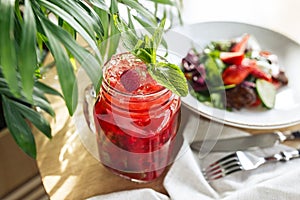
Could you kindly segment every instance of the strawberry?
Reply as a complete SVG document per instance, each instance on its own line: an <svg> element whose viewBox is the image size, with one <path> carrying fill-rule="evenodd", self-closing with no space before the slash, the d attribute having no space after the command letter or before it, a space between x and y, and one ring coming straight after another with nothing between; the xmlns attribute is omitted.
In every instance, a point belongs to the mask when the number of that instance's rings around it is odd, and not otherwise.
<svg viewBox="0 0 300 200"><path fill-rule="evenodd" d="M251 73L251 75L252 75L257 78L263 79L269 82L272 82L272 76L269 74L268 74L257 67L258 68L254 68Z"/></svg>
<svg viewBox="0 0 300 200"><path fill-rule="evenodd" d="M132 69L130 69L123 72L120 77L120 81L123 86L128 92L132 92L136 90L140 85L140 78L139 74L136 70Z"/></svg>
<svg viewBox="0 0 300 200"><path fill-rule="evenodd" d="M244 59L242 63L242 65L247 66L252 68L252 71L249 73L256 78L264 79L265 80L271 82L272 80L272 76L269 74L265 72L257 66L256 61L252 59Z"/></svg>
<svg viewBox="0 0 300 200"><path fill-rule="evenodd" d="M253 68L241 65L231 65L224 70L222 74L222 78L225 85L235 84L239 84L243 82L247 76L251 73L252 69Z"/></svg>
<svg viewBox="0 0 300 200"><path fill-rule="evenodd" d="M232 64L239 65L241 64L244 57L244 53L242 52L221 52L220 54L220 58L224 63L228 64Z"/></svg>
<svg viewBox="0 0 300 200"><path fill-rule="evenodd" d="M231 49L231 52L244 52L246 49L248 41L250 37L250 36L251 35L248 34L244 35L240 42L236 43Z"/></svg>

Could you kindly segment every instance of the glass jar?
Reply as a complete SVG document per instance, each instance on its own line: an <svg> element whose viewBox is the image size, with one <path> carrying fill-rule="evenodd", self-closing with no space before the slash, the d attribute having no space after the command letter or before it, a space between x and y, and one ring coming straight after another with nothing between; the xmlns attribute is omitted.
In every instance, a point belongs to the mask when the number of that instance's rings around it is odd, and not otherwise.
<svg viewBox="0 0 300 200"><path fill-rule="evenodd" d="M179 97L157 83L148 73L144 63L129 53L124 53L113 56L105 65L103 69L103 79L101 88L95 104L93 113L94 117L97 135L97 140L100 162L115 173L129 179L140 182L146 182L154 180L161 175L168 165L170 165L176 156L175 141L176 136L180 122L180 106L181 102ZM129 72L126 81L122 80L122 76Z"/></svg>

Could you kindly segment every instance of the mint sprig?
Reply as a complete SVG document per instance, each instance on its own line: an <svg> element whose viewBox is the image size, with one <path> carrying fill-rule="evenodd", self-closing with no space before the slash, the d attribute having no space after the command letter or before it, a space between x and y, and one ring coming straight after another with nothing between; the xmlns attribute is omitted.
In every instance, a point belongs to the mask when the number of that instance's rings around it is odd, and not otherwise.
<svg viewBox="0 0 300 200"><path fill-rule="evenodd" d="M188 93L188 88L185 77L180 68L176 65L171 63L159 62L154 65L148 65L148 71L152 78L159 83L170 90L174 93L180 96L186 96Z"/></svg>
<svg viewBox="0 0 300 200"><path fill-rule="evenodd" d="M147 35L142 35L140 39L134 31L130 30L125 24L119 17L118 14L114 16L115 23L122 35L121 39L122 39L124 46L134 55L141 60L147 65L147 69L152 78L160 84L170 90L174 93L179 96L186 96L188 93L188 88L187 81L184 75L179 66L171 63L162 61L158 61L157 56L157 50L160 45L162 41L164 29L166 18L164 17L161 21L159 26L153 33L151 38Z"/></svg>

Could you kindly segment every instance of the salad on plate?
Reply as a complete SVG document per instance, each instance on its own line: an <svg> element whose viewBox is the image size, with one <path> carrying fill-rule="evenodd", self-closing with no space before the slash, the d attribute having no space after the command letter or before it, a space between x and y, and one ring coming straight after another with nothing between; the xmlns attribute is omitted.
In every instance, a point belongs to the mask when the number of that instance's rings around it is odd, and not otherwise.
<svg viewBox="0 0 300 200"><path fill-rule="evenodd" d="M228 40L216 41L212 41L201 51L192 48L182 60L182 69L191 87L190 93L198 100L213 107L230 110L239 110L244 108L263 107L267 109L274 108L277 90L282 87L288 84L288 79L278 62L278 57L271 52L261 49L253 36L249 34L243 34L242 36Z"/></svg>

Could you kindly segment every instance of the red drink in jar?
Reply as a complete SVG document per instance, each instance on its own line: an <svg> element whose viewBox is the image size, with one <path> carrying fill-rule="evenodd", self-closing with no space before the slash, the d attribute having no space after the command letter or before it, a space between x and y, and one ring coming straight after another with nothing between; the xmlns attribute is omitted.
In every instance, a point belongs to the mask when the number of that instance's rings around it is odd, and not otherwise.
<svg viewBox="0 0 300 200"><path fill-rule="evenodd" d="M100 159L103 165L104 165L119 175L132 180L143 182L152 181L162 174L165 169L173 160L176 154L174 146L176 135L180 121L180 98L167 89L158 84L148 73L144 63L129 53L123 53L112 57L106 64L103 69L103 79L100 93L94 107L94 117L97 133L97 140Z"/></svg>

